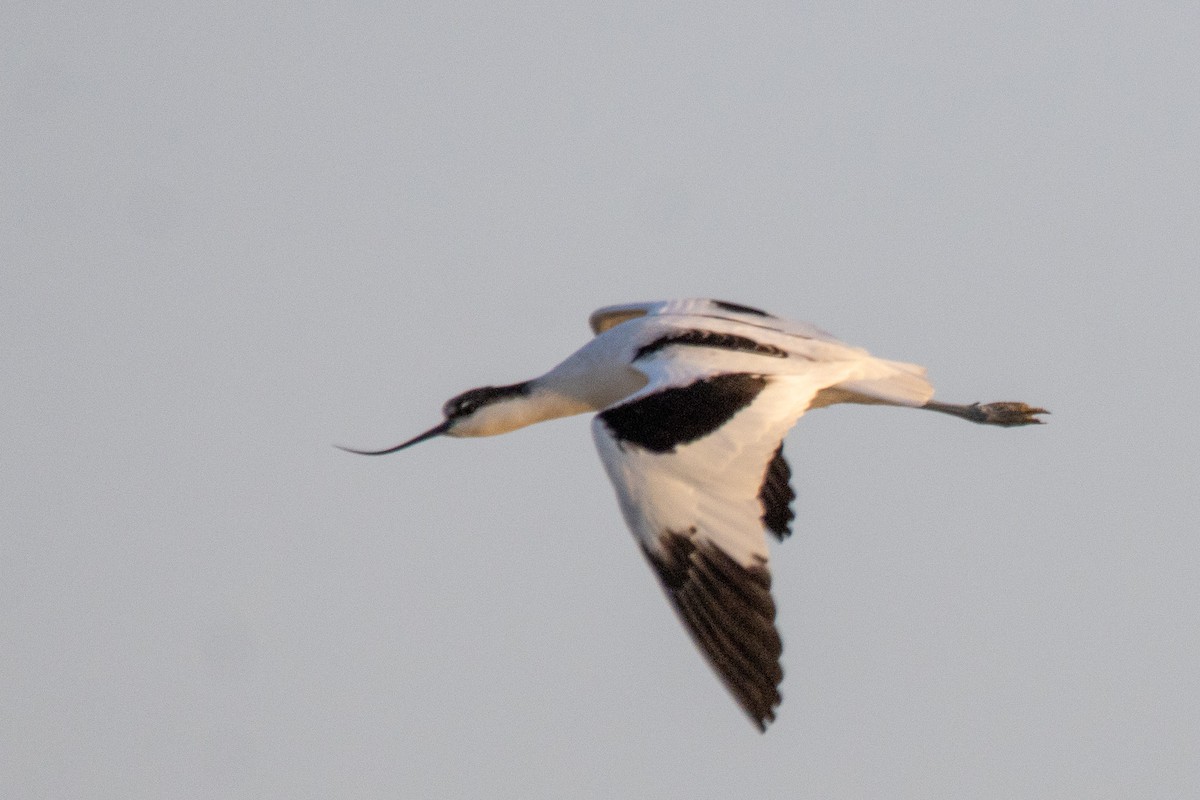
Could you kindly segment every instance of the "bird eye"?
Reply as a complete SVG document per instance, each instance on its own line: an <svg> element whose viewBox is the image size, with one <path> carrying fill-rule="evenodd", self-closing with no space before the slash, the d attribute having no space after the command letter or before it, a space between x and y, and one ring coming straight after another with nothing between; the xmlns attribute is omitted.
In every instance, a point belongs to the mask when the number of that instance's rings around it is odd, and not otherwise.
<svg viewBox="0 0 1200 800"><path fill-rule="evenodd" d="M455 418L471 414L475 411L478 405L478 400L469 393L452 398L443 407L443 414L448 418Z"/></svg>

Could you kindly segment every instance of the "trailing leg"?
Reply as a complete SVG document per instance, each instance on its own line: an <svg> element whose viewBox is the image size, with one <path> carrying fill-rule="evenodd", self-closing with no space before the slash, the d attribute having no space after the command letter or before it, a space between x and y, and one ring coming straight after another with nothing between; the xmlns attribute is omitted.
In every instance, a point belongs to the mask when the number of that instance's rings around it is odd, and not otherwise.
<svg viewBox="0 0 1200 800"><path fill-rule="evenodd" d="M975 403L963 405L942 403L931 400L922 406L923 408L957 416L981 424L988 424L1008 427L1044 423L1035 415L1051 413L1044 409L1030 406L1020 402L997 402L985 404Z"/></svg>

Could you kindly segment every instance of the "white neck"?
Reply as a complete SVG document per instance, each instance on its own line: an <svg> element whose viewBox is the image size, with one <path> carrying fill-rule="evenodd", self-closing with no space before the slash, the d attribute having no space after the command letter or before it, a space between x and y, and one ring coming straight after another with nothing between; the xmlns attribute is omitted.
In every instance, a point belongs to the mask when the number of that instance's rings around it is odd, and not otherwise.
<svg viewBox="0 0 1200 800"><path fill-rule="evenodd" d="M624 360L613 356L611 345L598 338L593 340L543 376L528 382L528 391L497 401L479 409L475 414L458 422L447 434L453 436L486 436L500 434L542 421L571 415L600 411L646 386L647 377Z"/></svg>
<svg viewBox="0 0 1200 800"><path fill-rule="evenodd" d="M514 395L482 407L472 415L457 422L447 434L451 436L469 437L498 435L545 420L602 410L644 386L648 380L644 374L624 364L604 363L578 358L578 353L546 374L529 382L527 393Z"/></svg>

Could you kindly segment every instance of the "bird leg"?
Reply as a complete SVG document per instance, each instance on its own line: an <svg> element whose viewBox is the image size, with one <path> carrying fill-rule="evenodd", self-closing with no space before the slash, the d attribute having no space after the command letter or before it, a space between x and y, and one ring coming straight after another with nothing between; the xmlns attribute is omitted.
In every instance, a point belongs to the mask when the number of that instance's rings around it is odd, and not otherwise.
<svg viewBox="0 0 1200 800"><path fill-rule="evenodd" d="M924 404L923 408L957 416L981 424L988 424L1008 427L1044 423L1035 415L1051 413L1044 409L1033 407L1021 402L997 402L985 404L975 403L963 405L942 403L932 400Z"/></svg>

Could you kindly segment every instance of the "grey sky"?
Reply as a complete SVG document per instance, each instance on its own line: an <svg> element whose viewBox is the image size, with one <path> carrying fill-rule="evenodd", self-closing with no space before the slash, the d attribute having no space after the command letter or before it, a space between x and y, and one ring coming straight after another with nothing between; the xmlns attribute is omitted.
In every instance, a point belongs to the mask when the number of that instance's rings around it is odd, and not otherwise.
<svg viewBox="0 0 1200 800"><path fill-rule="evenodd" d="M0 14L0 210L0 403L5 416L0 482L0 796L57 798L536 797L1182 797L1200 794L1200 463L1195 425L1200 192L1200 9L1186 4L609 4L362 4L346 8L237 2L203 6L8 3ZM434 441L387 459L354 459L329 445L384 446L428 428L446 397L471 386L533 377L587 340L586 314L601 304L691 295L724 297L818 324L880 356L925 364L944 401L1026 399L1055 412L1043 429L994 430L900 409L836 408L806 416L787 441L798 494L796 535L773 553L786 671L779 721L762 737L749 725L682 632L626 531L581 417L483 441Z"/></svg>

